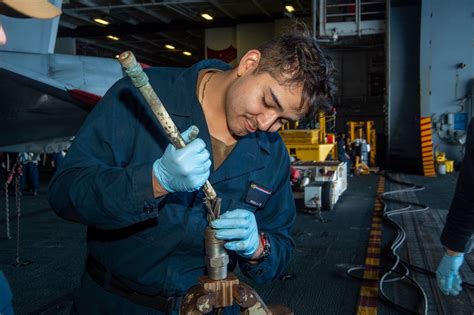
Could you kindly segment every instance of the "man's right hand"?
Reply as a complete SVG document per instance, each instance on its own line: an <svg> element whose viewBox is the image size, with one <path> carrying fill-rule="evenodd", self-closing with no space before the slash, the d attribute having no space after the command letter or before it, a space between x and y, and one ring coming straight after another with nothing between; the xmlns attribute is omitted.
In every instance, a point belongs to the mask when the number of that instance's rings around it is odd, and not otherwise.
<svg viewBox="0 0 474 315"><path fill-rule="evenodd" d="M198 127L192 126L181 134L187 144L184 148L177 149L171 144L168 145L162 157L155 161L153 165L153 173L163 188L170 192L186 191L189 192L200 189L209 177L211 164L210 155L203 140L199 138L191 139L190 134L197 135L197 132L191 132L192 129Z"/></svg>

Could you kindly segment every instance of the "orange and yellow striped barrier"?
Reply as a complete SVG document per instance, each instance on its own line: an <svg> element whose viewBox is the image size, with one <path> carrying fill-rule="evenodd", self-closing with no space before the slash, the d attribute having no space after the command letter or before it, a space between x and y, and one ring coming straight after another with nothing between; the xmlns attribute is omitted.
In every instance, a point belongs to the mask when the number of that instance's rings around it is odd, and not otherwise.
<svg viewBox="0 0 474 315"><path fill-rule="evenodd" d="M431 128L431 117L422 117L420 121L421 145L422 154L423 172L424 176L436 176L434 160L433 153L433 146Z"/></svg>

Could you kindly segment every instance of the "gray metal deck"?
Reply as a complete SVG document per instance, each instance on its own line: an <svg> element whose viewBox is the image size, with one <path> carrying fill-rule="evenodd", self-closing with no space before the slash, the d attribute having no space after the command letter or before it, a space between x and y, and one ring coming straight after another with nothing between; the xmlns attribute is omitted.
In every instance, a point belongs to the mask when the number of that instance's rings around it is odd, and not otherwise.
<svg viewBox="0 0 474 315"><path fill-rule="evenodd" d="M297 247L295 256L287 271L291 278L277 281L267 285L257 285L242 276L241 281L253 286L267 303L285 304L300 314L356 314L361 282L344 276L344 269L338 268L338 264L353 265L363 264L365 256L378 180L378 176L368 175L349 178L348 188L332 212L323 212L324 222L320 222L317 216L299 211L293 234ZM0 204L0 270L4 271L13 289L15 314L67 314L76 288L79 284L85 253L85 227L59 219L51 210L46 199L46 183L42 183L39 196L23 195L20 234L20 261L33 261L30 265L19 267L12 266L16 259L16 224L14 211L12 211L12 240L5 239L5 225L4 198ZM440 178L426 178L414 176L401 176L427 186L425 191L415 194L408 194L405 198L427 203L434 209L426 213L414 215L405 215L401 218L408 234L408 243L400 252L406 259L432 270L436 267L439 244L438 239L454 187L456 175L448 175ZM473 293L464 291L459 297L445 297L439 294L432 279L424 279L419 275L415 275L430 294L430 314L472 314ZM407 294L407 288L394 286L389 291L398 302L408 306L413 305L413 295ZM471 254L462 270L464 279L472 282L474 261ZM379 301L377 310L381 314L399 314ZM384 242L392 233L384 228L383 234ZM14 208L13 197L9 208ZM297 205L301 206L301 200L297 200Z"/></svg>

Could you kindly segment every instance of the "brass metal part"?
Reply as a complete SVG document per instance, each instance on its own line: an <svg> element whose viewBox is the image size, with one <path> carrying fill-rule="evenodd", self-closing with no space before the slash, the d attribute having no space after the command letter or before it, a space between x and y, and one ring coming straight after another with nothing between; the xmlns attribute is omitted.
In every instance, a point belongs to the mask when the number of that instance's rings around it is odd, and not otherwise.
<svg viewBox="0 0 474 315"><path fill-rule="evenodd" d="M149 82L148 76L147 76L131 51L126 51L119 55L118 60L131 80L135 87L137 87L151 108L156 117L163 128L171 143L177 148L183 148L186 144L179 131L166 110L163 104L153 89ZM203 192L204 190L207 199L211 200L215 200L217 197L216 193L209 181L206 181L203 187ZM214 212L210 212L210 216L214 219Z"/></svg>
<svg viewBox="0 0 474 315"><path fill-rule="evenodd" d="M211 279L207 276L203 276L199 277L199 283L205 291L213 292L212 293L215 299L214 301L213 308L220 308L230 306L233 304L233 286L239 284L239 280L234 274L230 273L226 279L219 280L215 280Z"/></svg>
<svg viewBox="0 0 474 315"><path fill-rule="evenodd" d="M180 315L195 315L217 310L217 315L223 307L231 306L235 301L241 308L240 314L244 315L294 315L294 312L287 307L282 305L266 305L258 294L253 288L246 284L240 283L233 273L229 273L227 279L219 280L213 280L206 276L199 277L199 284L192 287L183 299L183 303L180 308Z"/></svg>

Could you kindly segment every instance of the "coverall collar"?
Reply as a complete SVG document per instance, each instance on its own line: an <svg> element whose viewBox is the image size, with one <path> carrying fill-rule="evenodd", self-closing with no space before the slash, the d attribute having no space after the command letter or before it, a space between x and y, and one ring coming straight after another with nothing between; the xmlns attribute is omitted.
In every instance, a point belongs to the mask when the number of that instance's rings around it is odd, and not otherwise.
<svg viewBox="0 0 474 315"><path fill-rule="evenodd" d="M246 136L239 139L234 149L224 162L222 166L212 173L210 179L211 183L222 181L242 175L264 167L266 159L257 152L263 150L268 154L270 151L269 145L258 132ZM175 106L167 111L172 115L186 117L192 120L190 123L197 125L200 130L200 136L206 143L208 148L212 148L209 133L204 114L195 93L183 93L179 94L177 104L183 104L183 106ZM210 68L220 69L225 71L232 68L221 60L211 59L209 60L204 60L183 71L182 75L177 78L175 84L177 91L195 91L198 77L200 70ZM221 167L225 164L232 167ZM191 80L184 80L190 77L194 78ZM189 111L189 103L193 107Z"/></svg>

